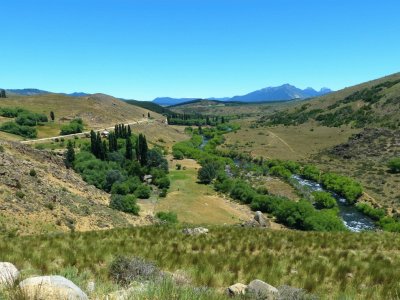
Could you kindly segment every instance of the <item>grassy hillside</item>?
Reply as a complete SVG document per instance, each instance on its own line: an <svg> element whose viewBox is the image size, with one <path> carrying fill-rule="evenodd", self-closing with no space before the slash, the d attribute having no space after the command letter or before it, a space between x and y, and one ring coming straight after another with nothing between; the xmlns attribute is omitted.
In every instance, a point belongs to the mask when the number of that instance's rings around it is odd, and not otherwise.
<svg viewBox="0 0 400 300"><path fill-rule="evenodd" d="M277 102L259 103L226 102L211 100L196 100L190 102L177 105L169 107L169 109L176 113L194 114L199 113L212 116L214 115L223 116L239 116L244 117L257 116L261 117L264 113L271 113L277 110L281 110L292 105L298 101Z"/></svg>
<svg viewBox="0 0 400 300"><path fill-rule="evenodd" d="M288 110L269 115L265 115L256 122L254 126L287 125L297 125L315 120L320 125L332 127L339 127L342 125L349 125L356 128L361 128L374 126L379 127L398 128L400 123L400 72L392 75L348 88L320 97L307 101L303 101Z"/></svg>
<svg viewBox="0 0 400 300"><path fill-rule="evenodd" d="M49 232L60 232L73 230L82 231L105 229L129 226L135 224L146 224L143 217L135 217L109 208L109 195L84 182L78 174L65 168L63 160L49 152L36 150L18 143L0 141L0 233L12 235L17 234L39 234Z"/></svg>
<svg viewBox="0 0 400 300"><path fill-rule="evenodd" d="M149 226L136 228L61 235L46 235L30 237L3 238L0 242L0 261L12 261L18 268L23 270L23 277L32 274L61 274L71 279L85 290L88 281L96 280L96 290L90 294L94 298L118 287L112 285L108 272L109 265L117 255L138 256L154 262L163 270L173 272L182 269L195 286L206 286L215 288L222 293L223 289L237 282L247 283L256 278L263 280L275 286L288 285L305 289L322 299L397 299L400 292L398 281L400 274L400 236L396 234L380 233L326 233L283 231L273 231L226 226L218 227L210 227L210 234L194 237L183 235L178 227Z"/></svg>
<svg viewBox="0 0 400 300"><path fill-rule="evenodd" d="M153 112L155 112L159 114L169 114L172 112L168 108L161 106L151 101L147 101L131 100L125 100L123 101L129 104L144 108Z"/></svg>
<svg viewBox="0 0 400 300"><path fill-rule="evenodd" d="M268 111L263 112L263 116L258 118L249 118L240 121L241 129L226 135L226 140L222 148L244 152L256 157L262 156L270 158L290 159L317 164L322 170L340 173L354 178L361 182L365 188L364 200L387 209L389 213L400 212L399 176L389 171L387 164L389 160L400 155L399 143L400 129L400 73L389 76L341 90L328 95L305 101L295 103L276 112Z"/></svg>
<svg viewBox="0 0 400 300"><path fill-rule="evenodd" d="M67 123L74 118L82 118L86 128L103 129L118 123L124 123L136 121L147 117L149 110L133 105L128 104L113 97L101 94L96 94L83 97L71 97L59 94L45 94L47 95L23 96L12 96L0 99L0 107L21 107L33 112L49 115L52 110L55 114L55 122L46 124L38 127L38 138L42 137L55 136L59 135L60 129L62 125ZM165 119L160 115L153 112L150 117L157 119Z"/></svg>

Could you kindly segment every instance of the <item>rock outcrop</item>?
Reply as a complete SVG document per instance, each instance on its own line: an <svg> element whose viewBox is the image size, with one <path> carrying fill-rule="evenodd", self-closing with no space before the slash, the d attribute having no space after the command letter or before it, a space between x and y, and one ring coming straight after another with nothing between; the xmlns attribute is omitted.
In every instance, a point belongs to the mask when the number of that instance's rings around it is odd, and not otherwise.
<svg viewBox="0 0 400 300"><path fill-rule="evenodd" d="M23 294L29 299L54 300L54 299L77 300L89 300L88 296L77 286L71 281L61 276L39 276L37 277L33 277L23 280L19 285L20 288Z"/></svg>
<svg viewBox="0 0 400 300"><path fill-rule="evenodd" d="M0 286L5 285L12 285L18 277L19 276L19 272L17 268L11 263L7 262L0 262Z"/></svg>
<svg viewBox="0 0 400 300"><path fill-rule="evenodd" d="M269 219L265 218L261 211L257 211L255 214L254 218L251 220L241 224L242 227L253 227L270 228L271 226L271 224Z"/></svg>
<svg viewBox="0 0 400 300"><path fill-rule="evenodd" d="M256 299L263 300L274 300L278 299L279 295L279 290L274 287L263 281L257 279L250 282L246 289L246 294L249 294Z"/></svg>

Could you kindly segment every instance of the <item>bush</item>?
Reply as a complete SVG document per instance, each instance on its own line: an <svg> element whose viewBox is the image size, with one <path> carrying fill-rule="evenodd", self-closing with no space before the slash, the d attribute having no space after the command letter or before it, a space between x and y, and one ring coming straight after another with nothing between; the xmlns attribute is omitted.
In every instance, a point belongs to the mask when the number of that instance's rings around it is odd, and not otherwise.
<svg viewBox="0 0 400 300"><path fill-rule="evenodd" d="M347 201L351 204L355 202L361 195L363 191L361 185L357 182L347 177L339 175L332 173L325 173L321 178L322 183L327 189L335 192L345 197Z"/></svg>
<svg viewBox="0 0 400 300"><path fill-rule="evenodd" d="M252 188L249 184L241 180L237 180L237 181L233 183L233 187L230 193L230 196L235 199L236 199L245 204L250 204L254 199L257 195L257 194Z"/></svg>
<svg viewBox="0 0 400 300"><path fill-rule="evenodd" d="M42 114L37 114L29 112L24 112L17 115L19 116L15 119L15 121L16 123L20 125L29 126L35 126L40 122L48 122L48 119L46 115Z"/></svg>
<svg viewBox="0 0 400 300"><path fill-rule="evenodd" d="M166 176L164 175L163 177L157 178L154 179L154 184L161 189L168 189L170 186L170 179Z"/></svg>
<svg viewBox="0 0 400 300"><path fill-rule="evenodd" d="M374 208L368 204L366 203L361 203L361 202L356 204L356 208L364 214L368 216L372 219L376 221L378 221L383 218L384 218L386 214L384 209L380 209Z"/></svg>
<svg viewBox="0 0 400 300"><path fill-rule="evenodd" d="M159 197L164 198L167 196L167 190L168 189L164 188L160 191L159 196Z"/></svg>
<svg viewBox="0 0 400 300"><path fill-rule="evenodd" d="M173 212L165 212L161 211L156 213L156 217L162 221L166 222L167 223L174 224L178 223L178 221L177 214Z"/></svg>
<svg viewBox="0 0 400 300"><path fill-rule="evenodd" d="M124 286L128 286L131 282L136 281L145 281L152 280L160 276L160 271L154 263L143 260L142 258L134 257L130 259L126 257L122 257L120 256L113 260L109 268L109 274L112 280L119 284Z"/></svg>
<svg viewBox="0 0 400 300"><path fill-rule="evenodd" d="M310 165L306 165L302 170L301 174L304 178L318 182L320 181L320 176L321 172L316 166Z"/></svg>
<svg viewBox="0 0 400 300"><path fill-rule="evenodd" d="M182 151L175 149L173 149L172 154L174 158L180 160L184 158L184 155Z"/></svg>
<svg viewBox="0 0 400 300"><path fill-rule="evenodd" d="M209 184L212 180L216 178L218 170L218 165L212 162L208 162L210 163L207 163L200 168L198 172L198 178L201 183Z"/></svg>
<svg viewBox="0 0 400 300"><path fill-rule="evenodd" d="M31 169L29 173L30 176L35 177L37 175L35 169Z"/></svg>
<svg viewBox="0 0 400 300"><path fill-rule="evenodd" d="M278 165L280 166L273 166L269 171L272 176L277 176L285 179L289 179L290 178L292 174L290 170L286 169L284 166Z"/></svg>
<svg viewBox="0 0 400 300"><path fill-rule="evenodd" d="M315 207L318 209L329 209L337 207L338 205L335 198L329 193L328 192L320 191L316 191L312 193L315 203Z"/></svg>
<svg viewBox="0 0 400 300"><path fill-rule="evenodd" d="M390 160L389 160L388 164L388 168L389 168L391 172L396 173L400 173L400 157L398 158L393 158Z"/></svg>
<svg viewBox="0 0 400 300"><path fill-rule="evenodd" d="M134 195L121 195L115 194L111 196L110 207L117 210L136 215L138 215L140 209L136 202L136 199Z"/></svg>
<svg viewBox="0 0 400 300"><path fill-rule="evenodd" d="M84 128L82 119L74 119L76 120L72 120L69 124L65 125L62 126L61 129L60 135L65 135L77 133L81 133L83 131L83 127Z"/></svg>
<svg viewBox="0 0 400 300"><path fill-rule="evenodd" d="M304 219L304 230L325 231L345 231L347 230L341 219L336 215L336 210L323 209L323 210L314 212L314 213Z"/></svg>
<svg viewBox="0 0 400 300"><path fill-rule="evenodd" d="M0 125L0 131L2 131L17 135L28 138L36 138L37 136L37 132L36 128L33 127L20 125L14 122L10 121L11 122L6 122Z"/></svg>
<svg viewBox="0 0 400 300"><path fill-rule="evenodd" d="M139 185L135 192L135 196L141 199L148 199L150 197L151 191L150 187L146 185Z"/></svg>

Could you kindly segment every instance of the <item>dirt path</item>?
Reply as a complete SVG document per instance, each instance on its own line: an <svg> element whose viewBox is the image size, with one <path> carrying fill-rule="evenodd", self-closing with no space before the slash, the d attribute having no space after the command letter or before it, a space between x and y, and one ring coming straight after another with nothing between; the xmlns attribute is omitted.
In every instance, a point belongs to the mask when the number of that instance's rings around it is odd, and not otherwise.
<svg viewBox="0 0 400 300"><path fill-rule="evenodd" d="M276 138L282 143L286 146L287 146L289 150L293 153L295 153L294 149L284 140L276 134L269 130L267 130L268 133L272 135L272 136Z"/></svg>
<svg viewBox="0 0 400 300"><path fill-rule="evenodd" d="M21 141L21 143L26 144L34 143L39 142L47 141L52 140L58 138L65 138L77 136L85 136L86 134L90 134L90 131L84 131L86 132L72 134L55 136L51 137L37 139L31 140ZM144 119L140 119L142 120L128 122L125 124L124 125L126 126L131 125L135 125L145 123L150 123L151 121L146 118ZM100 130L110 130L114 129L115 126L111 126ZM97 131L99 130L101 129L97 129Z"/></svg>

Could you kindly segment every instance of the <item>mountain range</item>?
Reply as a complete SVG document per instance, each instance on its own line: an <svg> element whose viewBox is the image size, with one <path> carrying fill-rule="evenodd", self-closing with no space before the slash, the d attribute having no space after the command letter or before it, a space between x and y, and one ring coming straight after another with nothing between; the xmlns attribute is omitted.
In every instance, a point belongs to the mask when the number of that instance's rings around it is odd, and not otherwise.
<svg viewBox="0 0 400 300"><path fill-rule="evenodd" d="M51 92L43 90L31 88L26 88L24 89L6 89L7 94L21 95L26 96L31 96L45 94L50 94L54 92ZM88 94L83 92L76 92L72 93L59 93L61 94L76 97L86 96L90 94Z"/></svg>
<svg viewBox="0 0 400 300"><path fill-rule="evenodd" d="M328 88L323 88L318 91L310 87L303 90L292 85L288 84L285 84L280 86L274 87L268 87L258 90L249 93L244 95L239 96L218 98L212 97L206 99L213 100L225 101L248 102L280 101L284 101L296 99L303 99L310 98L327 94L333 91ZM160 105L167 106L184 103L195 100L200 98L178 98L162 97L158 97L152 101Z"/></svg>

